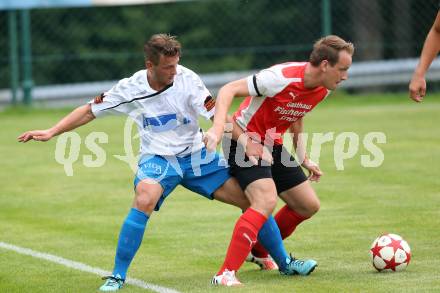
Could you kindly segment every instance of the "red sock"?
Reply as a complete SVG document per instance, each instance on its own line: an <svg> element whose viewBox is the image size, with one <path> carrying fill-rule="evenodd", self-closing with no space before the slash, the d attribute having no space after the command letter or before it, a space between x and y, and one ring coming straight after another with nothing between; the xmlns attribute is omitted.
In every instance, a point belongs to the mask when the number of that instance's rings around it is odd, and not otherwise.
<svg viewBox="0 0 440 293"><path fill-rule="evenodd" d="M299 224L309 218L300 215L291 209L286 205L278 211L274 218L280 230L281 235L282 239L284 239L291 235ZM264 258L268 256L268 253L264 247L263 247L258 241L254 247L253 246L252 253L254 256Z"/></svg>
<svg viewBox="0 0 440 293"><path fill-rule="evenodd" d="M251 208L248 208L245 213L243 213L237 221L233 232L231 241L227 251L225 260L220 270L217 275L222 274L226 269L230 271L238 271L257 240L257 234L267 219L264 215Z"/></svg>

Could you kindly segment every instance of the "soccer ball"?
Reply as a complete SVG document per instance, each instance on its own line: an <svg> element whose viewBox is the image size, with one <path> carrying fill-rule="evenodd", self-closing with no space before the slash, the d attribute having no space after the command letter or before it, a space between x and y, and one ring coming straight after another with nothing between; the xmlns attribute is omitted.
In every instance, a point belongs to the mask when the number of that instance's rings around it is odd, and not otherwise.
<svg viewBox="0 0 440 293"><path fill-rule="evenodd" d="M376 238L373 243L370 250L370 254L374 268L380 272L389 271L395 272L404 270L408 265L410 261L411 257L411 252L410 248L408 244L401 236L394 234L384 234Z"/></svg>

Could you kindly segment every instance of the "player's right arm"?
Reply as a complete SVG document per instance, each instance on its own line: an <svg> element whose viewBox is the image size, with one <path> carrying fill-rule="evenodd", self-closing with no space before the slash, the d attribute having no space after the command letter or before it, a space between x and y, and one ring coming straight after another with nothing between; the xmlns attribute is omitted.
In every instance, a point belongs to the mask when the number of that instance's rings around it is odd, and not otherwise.
<svg viewBox="0 0 440 293"><path fill-rule="evenodd" d="M234 97L241 97L250 95L248 88L247 79L241 79L228 83L221 88L216 99L214 119L213 126L205 133L204 142L206 146L209 151L214 151L217 145L221 140L223 134L228 112L230 108L232 101Z"/></svg>
<svg viewBox="0 0 440 293"><path fill-rule="evenodd" d="M102 117L108 115L123 114L127 115L136 109L136 106L132 103L130 91L133 87L132 82L132 78L136 78L135 74L133 77L120 80L119 82L108 91L99 95L85 105L78 107L52 127L45 130L39 130L27 131L18 137L18 142L26 142L30 140L43 141L48 141L53 137L88 123L97 117ZM143 72L139 70L138 74L143 74Z"/></svg>
<svg viewBox="0 0 440 293"><path fill-rule="evenodd" d="M41 141L48 141L53 137L68 131L72 130L89 122L96 118L95 117L91 109L91 104L87 104L77 108L67 115L51 128L44 130L34 130L25 132L18 137L18 142L26 142L30 140Z"/></svg>
<svg viewBox="0 0 440 293"><path fill-rule="evenodd" d="M423 47L419 63L416 68L413 75L409 86L409 90L410 98L417 102L421 102L426 93L426 84L425 75L428 69L432 62L440 51L440 13L439 11L433 25L428 34Z"/></svg>

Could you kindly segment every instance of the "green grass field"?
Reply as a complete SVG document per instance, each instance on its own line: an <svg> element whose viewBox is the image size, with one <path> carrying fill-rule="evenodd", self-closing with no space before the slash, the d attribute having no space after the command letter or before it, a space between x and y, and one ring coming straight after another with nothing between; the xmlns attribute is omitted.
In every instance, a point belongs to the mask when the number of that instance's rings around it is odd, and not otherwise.
<svg viewBox="0 0 440 293"><path fill-rule="evenodd" d="M129 276L183 292L437 292L440 288L440 142L440 95L429 95L422 104L415 104L404 95L376 95L354 96L335 94L305 118L306 132L356 132L361 139L361 148L354 157L344 162L345 171L337 171L333 157L333 143L323 144L320 163L325 174L320 183L314 185L321 200L321 211L312 219L301 225L285 243L287 248L301 258L311 257L319 261L318 269L308 277L284 277L275 272L261 272L253 264L244 264L238 276L245 285L241 288L212 288L208 283L222 263L234 224L240 212L237 208L206 200L180 187L163 205L160 212L152 216L141 247L129 270ZM109 134L109 143L102 145L108 155L104 167L88 168L82 164L82 155L91 155L82 142L80 158L73 166L74 176L66 177L63 167L54 160L56 140L44 143L17 144L16 137L27 129L48 128L69 110L6 109L0 113L1 130L0 135L0 241L69 259L107 270L112 269L118 233L133 198L132 186L133 174L128 165L112 156L124 154L122 130L125 120L122 116L97 120L79 130L82 141L91 131L103 131ZM0 248L0 292L95 292L102 283L98 276ZM406 271L399 273L376 273L370 263L368 251L372 241L382 232L392 232L402 235L412 247L412 260ZM386 159L379 168L366 168L361 166L361 156L370 154L362 145L364 134L374 131L386 133L387 142L380 145ZM122 292L145 292L145 290L128 284Z"/></svg>

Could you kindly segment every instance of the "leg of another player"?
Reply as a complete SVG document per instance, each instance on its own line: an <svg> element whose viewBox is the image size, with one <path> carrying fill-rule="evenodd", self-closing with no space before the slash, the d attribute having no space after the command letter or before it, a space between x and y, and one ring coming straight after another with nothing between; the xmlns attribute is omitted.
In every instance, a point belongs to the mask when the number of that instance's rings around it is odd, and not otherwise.
<svg viewBox="0 0 440 293"><path fill-rule="evenodd" d="M235 178L231 177L219 188L214 192L214 199L240 208L243 212L251 205Z"/></svg>
<svg viewBox="0 0 440 293"><path fill-rule="evenodd" d="M124 282L128 268L136 253L141 244L148 219L153 211L155 206L163 192L161 185L153 181L144 178L136 187L135 196L132 207L127 216L121 228L116 252L115 261L112 277L107 277L107 280L104 285L99 289L102 291L115 291L121 288Z"/></svg>
<svg viewBox="0 0 440 293"><path fill-rule="evenodd" d="M319 210L320 204L319 200L309 180L302 183L283 192L279 195L286 204L286 205L279 210L275 216L276 221L283 240L292 234L298 225L312 216ZM252 251L253 255L262 258L267 257L267 251L257 242Z"/></svg>
<svg viewBox="0 0 440 293"><path fill-rule="evenodd" d="M320 207L320 202L309 180L302 183L283 192L279 195L286 204L276 215L275 218L280 229L282 238L284 239L291 235L299 224L305 220L311 217L316 213L317 213Z"/></svg>
<svg viewBox="0 0 440 293"><path fill-rule="evenodd" d="M284 239L290 236L301 222L313 216L320 209L320 202L309 180L302 183L283 192L279 195L287 204L275 214L275 219L280 230L282 238ZM285 271L280 271L284 274L288 275L292 274L308 275L317 267L317 261L310 259L301 261L293 258L289 263Z"/></svg>
<svg viewBox="0 0 440 293"><path fill-rule="evenodd" d="M221 276L228 272L236 272L241 266L245 260L254 244L257 242L257 235L261 228L273 211L277 201L277 197L275 185L271 178L265 178L254 181L247 186L245 192L246 196L251 203L250 207L242 214L236 223L230 244L228 248L225 260L221 268L217 274L217 276ZM215 279L214 277L213 282L218 283Z"/></svg>
<svg viewBox="0 0 440 293"><path fill-rule="evenodd" d="M320 203L318 198L309 181L306 181L298 185L283 192L279 195L287 204L275 215L275 219L280 231L282 239L284 239L291 235L298 225L305 220L309 218L319 210ZM281 273L288 275L296 274L307 275L313 271L317 265L317 262L313 260L309 260L301 261L294 258L289 258L283 263L279 264ZM267 257L267 252L261 244L265 243L259 239L261 243L257 243L252 251L255 256L262 258Z"/></svg>
<svg viewBox="0 0 440 293"><path fill-rule="evenodd" d="M264 269L270 270L279 268L283 269L286 262L286 258L288 257L287 251L285 250L279 230L274 218L270 215L267 220L258 233L258 240L262 243L263 247L267 249L274 260L266 256L266 259L255 259L254 261ZM249 207L250 203L235 178L230 178L214 194L214 198L218 200L241 208L243 212Z"/></svg>

